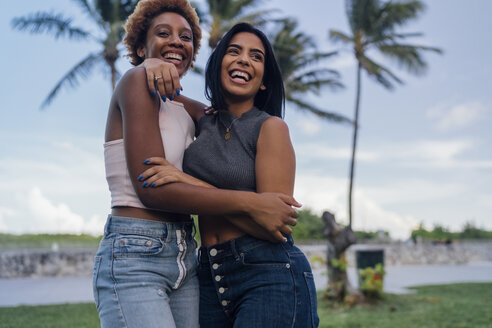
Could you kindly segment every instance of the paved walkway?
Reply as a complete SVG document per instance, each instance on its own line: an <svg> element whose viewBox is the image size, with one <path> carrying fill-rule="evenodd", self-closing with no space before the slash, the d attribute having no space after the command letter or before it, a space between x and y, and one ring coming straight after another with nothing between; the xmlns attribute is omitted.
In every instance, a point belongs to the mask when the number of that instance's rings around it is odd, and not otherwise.
<svg viewBox="0 0 492 328"><path fill-rule="evenodd" d="M93 302L91 277L77 277L63 278L0 279L0 307L24 305L57 304L62 303ZM384 283L385 292L398 293L410 292L405 287L421 285L454 283L459 282L492 282L492 262L483 262L464 265L437 265L415 266L386 267L387 274ZM317 289L325 289L327 284L327 276L323 269L314 272ZM357 280L355 268L348 268L349 280L355 285Z"/></svg>

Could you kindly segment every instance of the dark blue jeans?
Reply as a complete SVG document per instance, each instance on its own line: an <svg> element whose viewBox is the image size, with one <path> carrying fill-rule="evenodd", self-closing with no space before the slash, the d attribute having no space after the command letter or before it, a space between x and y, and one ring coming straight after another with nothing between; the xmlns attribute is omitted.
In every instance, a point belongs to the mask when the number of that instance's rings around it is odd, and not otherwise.
<svg viewBox="0 0 492 328"><path fill-rule="evenodd" d="M236 328L287 327L318 327L319 321L317 310L316 292L313 277L310 266L304 254L294 245L292 237L288 236L288 243L273 244L247 235L224 243L199 249L199 259L198 274L200 286L200 295L199 318L201 328L213 328L232 327Z"/></svg>

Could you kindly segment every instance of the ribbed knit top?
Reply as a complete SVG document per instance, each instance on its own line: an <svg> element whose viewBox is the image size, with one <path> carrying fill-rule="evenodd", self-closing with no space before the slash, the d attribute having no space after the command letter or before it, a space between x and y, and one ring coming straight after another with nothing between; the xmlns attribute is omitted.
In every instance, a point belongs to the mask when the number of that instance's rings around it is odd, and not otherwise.
<svg viewBox="0 0 492 328"><path fill-rule="evenodd" d="M159 126L166 159L177 168L181 170L183 157L185 149L193 140L195 129L194 123L182 104L174 101L161 102L159 112ZM119 139L104 143L104 155L105 161L106 177L111 195L111 206L128 206L140 208L145 208L135 192L129 173L125 153L123 139Z"/></svg>
<svg viewBox="0 0 492 328"><path fill-rule="evenodd" d="M254 107L239 118L223 110L216 115L206 115L200 119L198 126L198 137L185 151L183 162L183 171L193 176L219 188L237 190L256 191L255 164L257 142L262 123L271 115ZM225 139L227 127L230 127L230 140Z"/></svg>

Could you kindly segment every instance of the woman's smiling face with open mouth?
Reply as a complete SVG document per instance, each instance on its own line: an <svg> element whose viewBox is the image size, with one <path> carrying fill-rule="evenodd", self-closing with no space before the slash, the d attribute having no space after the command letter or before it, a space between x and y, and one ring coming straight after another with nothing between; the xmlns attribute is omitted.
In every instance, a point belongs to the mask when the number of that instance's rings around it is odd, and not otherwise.
<svg viewBox="0 0 492 328"><path fill-rule="evenodd" d="M262 85L265 65L265 50L261 40L256 35L246 32L241 32L233 36L228 46L225 54L222 60L221 73L221 80L226 102L241 100L253 100Z"/></svg>
<svg viewBox="0 0 492 328"><path fill-rule="evenodd" d="M139 49L139 56L146 58L158 58L175 65L180 76L185 73L191 64L193 53L193 34L190 25L184 17L174 12L165 12L155 17L147 33L145 46Z"/></svg>

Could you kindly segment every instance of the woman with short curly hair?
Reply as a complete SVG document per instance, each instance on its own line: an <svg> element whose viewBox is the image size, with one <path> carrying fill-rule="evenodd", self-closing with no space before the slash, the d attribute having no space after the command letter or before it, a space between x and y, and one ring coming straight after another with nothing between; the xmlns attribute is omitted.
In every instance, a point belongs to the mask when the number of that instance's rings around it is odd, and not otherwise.
<svg viewBox="0 0 492 328"><path fill-rule="evenodd" d="M181 171L184 152L195 136L195 124L204 114L204 105L180 95L181 87L179 80L192 65L200 44L201 33L195 11L186 0L142 0L126 23L127 36L124 42L128 49L132 63L136 66L144 60L154 59L164 61L159 70L146 72L143 67L134 67L124 74L114 91L109 107L104 146L106 177L111 195L111 209L96 256L93 274L94 296L102 327L198 327L198 307L199 291L196 269L196 244L190 213L217 215L241 215L249 217L230 219L243 222L254 220L273 234L280 234L298 215L289 205L298 203L291 197L280 193L257 194L253 192L211 189L209 185L190 176L180 183L171 183L160 187L147 181L140 173L147 169L150 157L162 157ZM158 90L165 90L161 98L157 96L156 85ZM250 228L248 233L255 234L254 228ZM155 88L149 92L148 84Z"/></svg>

